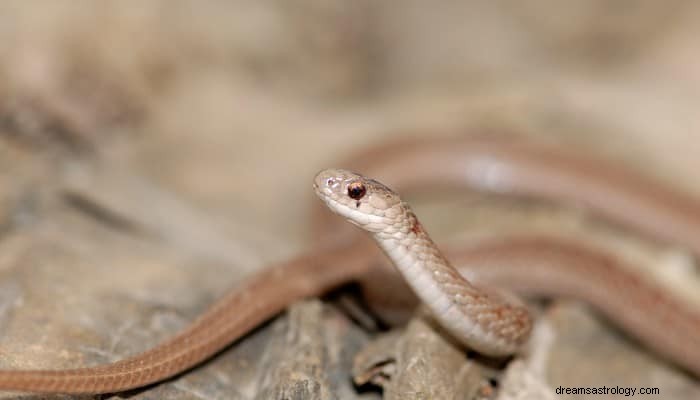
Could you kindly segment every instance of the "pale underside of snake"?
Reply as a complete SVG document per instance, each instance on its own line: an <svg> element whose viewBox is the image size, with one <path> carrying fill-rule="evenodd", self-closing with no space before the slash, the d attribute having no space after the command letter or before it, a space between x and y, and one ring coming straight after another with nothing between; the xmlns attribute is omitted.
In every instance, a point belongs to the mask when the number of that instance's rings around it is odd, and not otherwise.
<svg viewBox="0 0 700 400"><path fill-rule="evenodd" d="M700 256L700 202L598 161L579 158L562 151L506 138L470 137L463 138L395 143L354 158L349 166L379 178L402 191L445 186L570 202L659 240L679 243ZM220 299L183 331L152 349L115 363L78 369L47 371L0 371L0 390L66 393L111 393L139 387L171 377L203 362L300 298L320 295L347 282L368 276L380 259L346 231L305 254L258 273ZM586 301L626 330L631 336L696 376L700 376L700 313L691 306L635 274L614 257L593 248L554 238L523 237L476 244L446 254L480 284L493 284L527 294L574 297ZM347 203L361 211L375 189L383 193L386 204L399 205L407 222L389 233L372 232L382 248L408 276L408 282L422 300L432 307L434 316L456 338L487 355L505 355L516 351L527 338L530 321L525 308L479 291L452 270L449 263L434 246L408 207L383 185L354 175L342 188L344 197L349 195L347 184L360 181L369 193ZM344 231L332 221L319 224L335 231ZM376 230L371 217L351 215L370 222L369 230ZM388 286L402 287L389 277ZM315 182L327 183L330 177Z"/></svg>

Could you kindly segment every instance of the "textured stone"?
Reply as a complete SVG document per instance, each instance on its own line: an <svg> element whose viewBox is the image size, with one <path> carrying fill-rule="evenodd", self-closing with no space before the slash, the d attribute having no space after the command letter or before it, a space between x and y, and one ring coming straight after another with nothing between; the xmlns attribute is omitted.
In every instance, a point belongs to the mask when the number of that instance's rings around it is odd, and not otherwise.
<svg viewBox="0 0 700 400"><path fill-rule="evenodd" d="M400 333L393 332L380 337L363 349L355 358L353 373L355 382L361 385L371 383L382 387L385 399L391 400L408 399L414 400L427 399L476 399L489 384L482 370L477 363L468 360L464 351L431 326L424 318L417 317L410 321L405 330Z"/></svg>

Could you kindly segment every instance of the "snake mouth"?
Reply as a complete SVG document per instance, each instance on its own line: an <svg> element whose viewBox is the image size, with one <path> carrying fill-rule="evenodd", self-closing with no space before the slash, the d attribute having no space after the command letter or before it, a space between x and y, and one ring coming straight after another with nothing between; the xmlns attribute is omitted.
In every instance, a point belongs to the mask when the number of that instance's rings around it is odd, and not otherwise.
<svg viewBox="0 0 700 400"><path fill-rule="evenodd" d="M341 183L337 176L337 170L323 170L316 175L314 179L313 186L315 193L323 203L325 203L329 210L333 213L348 219L352 210L340 201L338 201L339 189Z"/></svg>
<svg viewBox="0 0 700 400"><path fill-rule="evenodd" d="M337 213L335 209L335 205L332 198L332 192L330 188L324 186L319 184L317 178L313 184L313 188L316 195L321 201L335 213Z"/></svg>
<svg viewBox="0 0 700 400"><path fill-rule="evenodd" d="M331 194L329 188L324 187L320 185L316 182L313 183L313 188L315 193L319 198L325 202L327 201Z"/></svg>

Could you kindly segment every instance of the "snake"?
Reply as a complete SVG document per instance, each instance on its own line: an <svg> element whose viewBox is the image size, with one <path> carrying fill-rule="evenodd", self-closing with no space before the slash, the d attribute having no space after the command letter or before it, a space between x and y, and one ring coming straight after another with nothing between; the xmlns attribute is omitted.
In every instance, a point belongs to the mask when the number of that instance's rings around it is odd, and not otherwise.
<svg viewBox="0 0 700 400"><path fill-rule="evenodd" d="M575 297L589 303L645 345L695 376L700 375L700 313L692 306L635 273L620 260L599 250L563 239L530 237L506 239L449 250L443 255L408 206L395 191L370 178L341 169L324 170L314 178L314 189L329 209L368 231L408 284L447 332L466 346L484 354L497 357L517 353L527 341L533 320L523 304L471 283L499 284L516 292ZM623 170L595 160L579 158L558 150L510 139L468 137L427 142L419 140L382 146L350 160L364 165L366 170L404 189L446 186L469 188L487 192L574 202L614 221L662 241L681 243L696 255L700 255L700 204L695 200ZM262 270L225 294L178 334L151 349L111 364L61 370L0 370L0 390L76 394L115 393L159 382L199 365L299 299L317 296L377 271L376 265L386 261L348 233L330 234L310 251ZM342 231L335 222L323 222L332 233ZM386 288L400 286L388 278Z"/></svg>
<svg viewBox="0 0 700 400"><path fill-rule="evenodd" d="M333 212L344 217L353 224L370 233L377 244L391 260L406 281L443 327L466 346L483 354L491 356L503 356L517 352L529 336L533 324L528 309L523 305L510 303L504 299L476 288L452 266L429 236L408 204L402 200L398 194L379 182L346 170L328 169L318 173L314 180L315 192Z"/></svg>

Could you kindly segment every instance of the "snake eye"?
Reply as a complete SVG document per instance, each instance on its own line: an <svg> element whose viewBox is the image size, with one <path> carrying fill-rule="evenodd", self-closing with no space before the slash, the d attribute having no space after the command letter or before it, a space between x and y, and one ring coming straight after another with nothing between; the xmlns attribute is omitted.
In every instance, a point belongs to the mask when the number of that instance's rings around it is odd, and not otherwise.
<svg viewBox="0 0 700 400"><path fill-rule="evenodd" d="M347 190L348 192L348 196L355 200L360 200L366 193L366 189L364 185L362 183L358 182L354 182L349 184Z"/></svg>

